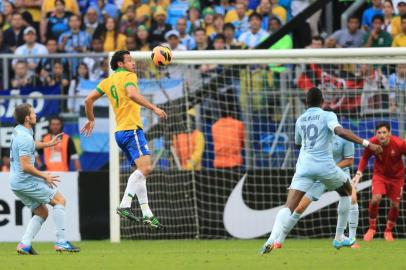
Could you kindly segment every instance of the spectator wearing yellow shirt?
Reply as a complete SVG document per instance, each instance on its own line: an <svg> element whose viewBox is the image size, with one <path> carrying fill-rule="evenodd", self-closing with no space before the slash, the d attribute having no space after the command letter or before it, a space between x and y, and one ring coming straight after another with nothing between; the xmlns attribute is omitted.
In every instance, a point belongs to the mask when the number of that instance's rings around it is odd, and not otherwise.
<svg viewBox="0 0 406 270"><path fill-rule="evenodd" d="M392 47L406 47L406 15L402 15L401 18L401 28L402 32L400 33L394 38L392 43Z"/></svg>
<svg viewBox="0 0 406 270"><path fill-rule="evenodd" d="M397 5L398 9L399 15L392 19L391 24L391 31L392 37L395 37L402 32L401 27L401 16L406 15L406 0L400 0Z"/></svg>
<svg viewBox="0 0 406 270"><path fill-rule="evenodd" d="M121 12L124 14L127 10L129 6L134 6L135 10L135 15L136 21L140 24L145 24L149 26L150 24L150 20L152 15L152 11L151 6L147 4L143 4L141 0L124 0L121 7Z"/></svg>
<svg viewBox="0 0 406 270"><path fill-rule="evenodd" d="M114 19L110 17L109 16L106 20L105 27L105 31L103 36L104 46L104 51L107 52L112 51L125 50L126 48L126 36L120 33L119 33L117 25Z"/></svg>
<svg viewBox="0 0 406 270"><path fill-rule="evenodd" d="M235 11L237 15L236 19L231 21L235 28L235 37L238 38L241 34L241 33L245 32L249 30L249 22L246 7L246 5L242 3L236 3L235 8L236 6ZM225 23L229 22L227 20L227 16L226 14Z"/></svg>
<svg viewBox="0 0 406 270"><path fill-rule="evenodd" d="M247 18L253 12L251 9L247 9L248 3L248 1L244 0L236 0L235 7L235 9L230 10L226 13L225 20L224 18L225 23L232 23L238 20L241 20L241 14L239 14L237 5L243 5L244 7L244 11Z"/></svg>
<svg viewBox="0 0 406 270"><path fill-rule="evenodd" d="M149 39L149 35L148 30L145 25L141 25L137 28L136 39L136 50L139 51L150 51L151 49L151 47L148 41Z"/></svg>
<svg viewBox="0 0 406 270"><path fill-rule="evenodd" d="M203 28L205 28L207 37L208 36L210 36L215 32L214 23L214 18L215 12L211 7L207 7L203 9L202 14L202 15L204 19Z"/></svg>
<svg viewBox="0 0 406 270"><path fill-rule="evenodd" d="M42 15L41 15L43 18L47 16L45 15L55 10L55 0L43 0L41 12L42 12ZM74 14L79 15L79 9L78 5L77 0L65 0L65 10L73 13Z"/></svg>

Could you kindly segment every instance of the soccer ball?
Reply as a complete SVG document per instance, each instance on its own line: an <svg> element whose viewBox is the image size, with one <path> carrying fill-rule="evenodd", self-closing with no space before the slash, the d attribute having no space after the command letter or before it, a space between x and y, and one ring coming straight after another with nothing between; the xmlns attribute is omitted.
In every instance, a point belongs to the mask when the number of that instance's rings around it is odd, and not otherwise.
<svg viewBox="0 0 406 270"><path fill-rule="evenodd" d="M153 48L153 50L151 56L151 58L154 64L158 66L164 66L169 65L172 59L172 54L171 50L168 47L160 45Z"/></svg>

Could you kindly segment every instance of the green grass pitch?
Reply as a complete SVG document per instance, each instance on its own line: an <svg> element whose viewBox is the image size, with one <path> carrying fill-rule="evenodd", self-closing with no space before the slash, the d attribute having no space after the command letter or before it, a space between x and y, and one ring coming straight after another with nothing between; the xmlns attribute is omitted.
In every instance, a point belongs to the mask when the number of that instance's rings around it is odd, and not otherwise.
<svg viewBox="0 0 406 270"><path fill-rule="evenodd" d="M261 256L257 253L264 240L183 240L141 241L123 241L118 244L112 244L107 241L84 241L76 244L81 247L82 252L77 254L58 254L52 250L52 243L33 243L40 256L25 256L17 255L15 251L16 243L0 243L0 269L8 270L17 269L32 270L93 269L97 270L112 269L140 269L144 270L159 269L165 270L174 269L189 269L193 270L202 269L247 269L251 270L260 269L266 270L287 269L301 270L306 269L317 270L321 269L325 270L338 269L342 270L353 269L359 270L366 269L386 270L393 269L399 270L406 269L406 240L397 240L392 243L388 243L380 239L367 243L360 241L361 248L356 250L348 248L335 251L331 246L331 239L307 240L309 239L295 240L288 239L283 248L265 256Z"/></svg>

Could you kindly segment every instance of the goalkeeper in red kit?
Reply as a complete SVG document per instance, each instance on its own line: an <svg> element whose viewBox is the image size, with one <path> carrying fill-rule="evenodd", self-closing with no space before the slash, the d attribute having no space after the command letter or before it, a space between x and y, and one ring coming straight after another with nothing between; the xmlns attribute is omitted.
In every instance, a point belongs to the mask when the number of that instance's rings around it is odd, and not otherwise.
<svg viewBox="0 0 406 270"><path fill-rule="evenodd" d="M405 173L402 159L402 155L406 155L406 142L398 137L391 135L390 126L385 123L377 125L375 137L368 140L372 143L379 144L384 148L382 153L375 157L373 168L372 187L372 198L369 204L369 228L367 232L364 236L364 241L371 241L376 233L377 217L379 210L379 205L383 195L386 195L390 201L390 208L388 212L388 218L384 234L384 238L388 241L393 241L392 230L396 222L399 212L400 201L402 197ZM357 184L362 177L362 173L367 164L369 159L374 153L366 148L359 163L358 170L353 180L353 184Z"/></svg>

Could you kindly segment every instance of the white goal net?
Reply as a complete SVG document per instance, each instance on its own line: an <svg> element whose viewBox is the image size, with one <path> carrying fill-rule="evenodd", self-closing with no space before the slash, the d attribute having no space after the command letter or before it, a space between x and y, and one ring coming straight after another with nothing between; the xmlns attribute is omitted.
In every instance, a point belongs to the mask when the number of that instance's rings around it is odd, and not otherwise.
<svg viewBox="0 0 406 270"><path fill-rule="evenodd" d="M257 50L174 52L173 64L159 69L151 65L148 53L135 52L131 55L136 59L140 90L145 96L165 110L169 116L167 120L161 122L148 111L142 111L144 126L152 156L154 169L147 182L150 206L165 227L162 231L152 231L123 219L119 220L114 210L118 205L131 170L126 158L118 149L113 135L110 142L111 241L123 239L224 238L230 237L245 238L261 237L269 233L272 227L275 210L285 202L288 187L293 175L298 151L294 146L294 126L296 118L305 110L304 99L306 91L315 85L324 91L325 105L336 112L342 125L365 138L373 137L375 125L379 122L387 122L391 124L393 134L404 138L405 113L406 49L322 49L281 51ZM313 205L291 233L292 237L332 237L336 224L336 195L330 194L323 201ZM370 174L366 172L359 193L360 219L358 236L366 231L368 224L368 202L370 198ZM399 236L406 236L404 204L394 232ZM384 199L379 212L379 231L383 232L389 204ZM355 170L362 152L361 147L356 147ZM141 215L136 199L132 206Z"/></svg>

